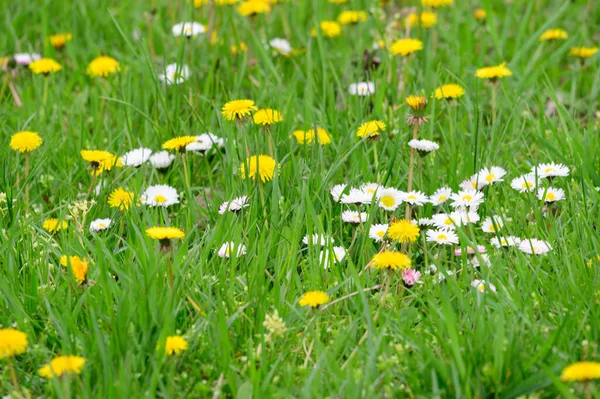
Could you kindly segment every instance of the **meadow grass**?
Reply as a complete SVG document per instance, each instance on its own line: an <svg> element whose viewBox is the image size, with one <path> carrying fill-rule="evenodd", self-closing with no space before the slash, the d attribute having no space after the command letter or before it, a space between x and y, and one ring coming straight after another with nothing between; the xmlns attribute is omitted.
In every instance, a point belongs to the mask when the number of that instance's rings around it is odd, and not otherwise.
<svg viewBox="0 0 600 399"><path fill-rule="evenodd" d="M419 1L394 1L381 8L371 1L354 0L338 5L321 0L291 1L275 5L269 14L242 18L233 6L194 6L186 1L69 1L5 2L0 45L5 55L34 51L57 60L64 69L46 77L21 69L12 81L24 105L15 107L6 70L2 75L0 191L7 195L0 216L0 325L25 331L30 342L26 352L12 360L19 386L15 386L6 360L1 361L0 394L18 397L96 398L183 397L422 397L600 397L599 386L561 382L561 369L577 360L600 360L599 266L600 162L598 56L582 61L568 55L571 47L598 44L600 5L593 1L465 1L437 10L438 23L432 28L413 27L409 36L423 40L424 48L407 58L391 56L385 49L373 50L374 41L404 38L407 7L422 10ZM415 174L414 188L429 194L446 185L457 191L460 183L484 167L496 165L508 170L504 182L487 187L480 217L500 215L504 220L503 234L549 241L553 250L543 256L525 254L514 248L494 248L478 225L458 229L459 247L424 245L425 230L406 250L423 283L406 288L400 274L364 269L382 246L368 237L370 225L404 217L404 206L390 213L374 205L348 206L334 202L329 191L336 183L358 186L369 181L406 191L412 128L406 121L410 111L404 99L412 93L428 97L427 122L419 128L419 138L439 142L440 149L423 159L423 168ZM179 155L165 174L146 164L102 173L95 182L106 184L98 194L87 195L93 176L78 152L84 149L108 150L119 155L141 146L158 151L168 138L212 132L225 140L223 149L208 156ZM551 181L567 195L546 214L535 193L518 193L509 182L543 161L568 165L570 176ZM180 192L181 204L165 209L140 206L124 212L109 206L106 198L115 187L126 187L138 196L151 184L169 184ZM285 120L268 128L224 120L220 110L228 100L252 98L260 108L279 109ZM262 183L241 177L238 168L248 154L271 154L281 166L271 182ZM311 28L349 9L368 11L368 21L343 28L340 37L311 36ZM87 358L82 374L50 379L39 377L37 370L60 353ZM315 233L330 235L348 254L326 271L319 258L322 247L302 244L302 237ZM10 149L10 135L23 130L37 131L45 143L29 155L30 173L25 179L24 155ZM166 256L144 230L157 225L180 227L186 234ZM70 205L81 199L96 200L86 216L70 220L68 228L52 235L41 227L47 218L68 219ZM216 30L216 44L205 34L193 39L173 38L171 27L180 21L198 21ZM87 64L101 53L118 59L122 71L103 79L86 76ZM58 261L62 254L90 258L88 283L80 285ZM168 63L188 64L192 74L184 84L166 86L156 77ZM331 145L298 145L291 132L323 126L332 136ZM475 76L475 69L505 62L514 74L499 81L496 90ZM453 249L486 244L491 266L474 267ZM299 297L311 289L326 291L335 303L316 310L298 306ZM388 125L379 140L360 140L355 133L360 124L377 118ZM429 97L436 87L457 82L466 92L455 104ZM281 337L266 338L265 317L277 310L288 330ZM290 57L274 56L264 43L275 37L287 38L296 50ZM251 205L239 214L216 212L223 201L247 194ZM176 356L166 356L162 348L167 336L184 335L190 347ZM227 241L245 244L248 253L228 260L215 253ZM350 83L375 81L376 92L367 98L347 94ZM341 222L342 209L368 211L368 221L358 225ZM540 43L539 34L555 26L567 30L568 39ZM60 31L74 35L62 51L54 50L46 38ZM106 231L91 234L88 223L97 218L111 218L114 224ZM416 208L419 217L452 210L447 204ZM470 285L475 278L495 284L497 292L480 293ZM376 70L363 69L364 51L372 52L381 63ZM442 283L427 272L432 263L447 277ZM249 51L234 56L230 45L246 42ZM488 12L484 23L475 19L472 12L479 6ZM382 298L386 277L392 282L390 292ZM189 170L190 184L186 185L183 158Z"/></svg>

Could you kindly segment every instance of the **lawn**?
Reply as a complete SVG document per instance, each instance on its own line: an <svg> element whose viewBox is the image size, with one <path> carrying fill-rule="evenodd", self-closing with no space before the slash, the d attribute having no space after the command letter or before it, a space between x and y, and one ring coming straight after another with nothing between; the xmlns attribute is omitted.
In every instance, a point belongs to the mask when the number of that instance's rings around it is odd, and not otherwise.
<svg viewBox="0 0 600 399"><path fill-rule="evenodd" d="M557 398L600 398L600 105L600 3L592 0L460 0L252 0L52 1L8 1L3 7L0 68L0 396L7 398Z"/></svg>

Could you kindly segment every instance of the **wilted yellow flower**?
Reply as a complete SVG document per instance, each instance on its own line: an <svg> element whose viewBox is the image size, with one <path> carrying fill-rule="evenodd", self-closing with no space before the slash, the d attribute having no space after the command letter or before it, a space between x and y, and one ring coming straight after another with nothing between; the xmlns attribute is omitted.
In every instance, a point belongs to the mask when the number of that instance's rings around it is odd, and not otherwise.
<svg viewBox="0 0 600 399"><path fill-rule="evenodd" d="M181 137L176 137L167 141L163 143L162 148L166 150L170 150L185 151L186 146L197 141L196 136L179 136Z"/></svg>
<svg viewBox="0 0 600 399"><path fill-rule="evenodd" d="M59 231L68 227L68 222L63 220L63 221L58 222L60 221L56 218L52 218L45 220L42 227L47 231L51 233L55 233Z"/></svg>
<svg viewBox="0 0 600 399"><path fill-rule="evenodd" d="M331 38L335 37L341 34L341 26L338 22L332 21L321 21L319 25L320 30L323 36ZM311 31L312 36L317 36L317 32L315 28Z"/></svg>
<svg viewBox="0 0 600 399"><path fill-rule="evenodd" d="M391 45L389 50L392 55L397 55L406 56L423 49L423 42L417 39L407 38L403 38L405 39L400 39L396 41Z"/></svg>
<svg viewBox="0 0 600 399"><path fill-rule="evenodd" d="M367 15L365 11L353 11L343 11L338 17L338 22L343 25L354 24L361 22L367 21Z"/></svg>
<svg viewBox="0 0 600 399"><path fill-rule="evenodd" d="M59 356L54 358L51 362L38 370L39 375L45 378L61 377L64 374L80 374L82 369L86 363L86 359L82 357L76 356Z"/></svg>
<svg viewBox="0 0 600 399"><path fill-rule="evenodd" d="M503 78L512 75L512 72L507 68L505 62L497 66L488 67L477 69L476 73L476 77L483 79L490 79L494 80L499 78Z"/></svg>
<svg viewBox="0 0 600 399"><path fill-rule="evenodd" d="M464 88L457 84L448 84L438 87L435 91L435 97L438 99L458 98L464 95Z"/></svg>
<svg viewBox="0 0 600 399"><path fill-rule="evenodd" d="M20 354L24 353L28 345L28 340L26 334L18 330L11 328L5 329L0 329L0 359L10 358Z"/></svg>
<svg viewBox="0 0 600 399"><path fill-rule="evenodd" d="M589 47L574 47L570 49L569 55L574 56L581 58L589 58L596 54L598 52L598 48L596 47L587 48Z"/></svg>
<svg viewBox="0 0 600 399"><path fill-rule="evenodd" d="M270 108L265 109L260 109L254 113L253 118L254 123L258 125L268 126L283 121L283 117L279 111Z"/></svg>
<svg viewBox="0 0 600 399"><path fill-rule="evenodd" d="M111 208L118 208L123 211L123 210L127 210L131 208L134 203L134 193L126 190L120 187L113 190L110 194L108 199L108 203Z"/></svg>
<svg viewBox="0 0 600 399"><path fill-rule="evenodd" d="M183 351L188 349L188 345L186 340L181 336L170 336L166 338L165 347L165 353L168 355L176 355Z"/></svg>
<svg viewBox="0 0 600 399"><path fill-rule="evenodd" d="M299 300L298 304L301 306L309 306L313 308L316 308L321 305L325 304L329 302L330 298L328 294L322 291L311 291L304 294Z"/></svg>
<svg viewBox="0 0 600 399"><path fill-rule="evenodd" d="M248 0L239 4L237 8L238 13L243 16L251 16L259 14L268 13L271 11L271 3L267 0Z"/></svg>
<svg viewBox="0 0 600 399"><path fill-rule="evenodd" d="M540 41L559 40L563 40L568 38L568 33L562 29L548 29L540 35L539 40Z"/></svg>
<svg viewBox="0 0 600 399"><path fill-rule="evenodd" d="M600 363L594 362L578 362L570 365L564 369L561 375L561 381L588 381L594 379L600 379Z"/></svg>
<svg viewBox="0 0 600 399"><path fill-rule="evenodd" d="M56 49L61 49L65 46L67 42L72 40L72 36L71 33L59 33L49 37L52 46Z"/></svg>
<svg viewBox="0 0 600 399"><path fill-rule="evenodd" d="M385 131L386 125L383 121L374 120L366 122L360 125L357 131L356 135L361 138L368 137L374 137L379 136L380 132Z"/></svg>
<svg viewBox="0 0 600 399"><path fill-rule="evenodd" d="M331 143L331 138L325 129L321 128L317 128L316 133L314 128L306 131L298 130L294 131L293 134L297 140L299 144L310 144L314 142L316 136L316 140L319 144L326 145Z"/></svg>
<svg viewBox="0 0 600 399"><path fill-rule="evenodd" d="M41 74L48 75L48 74L60 71L62 68L60 64L53 59L49 58L41 58L40 60L34 61L29 64L29 68L33 73L37 74Z"/></svg>
<svg viewBox="0 0 600 399"><path fill-rule="evenodd" d="M263 182L269 181L273 180L275 171L277 164L274 158L267 155L250 156L245 162L243 162L239 168L241 176L244 180L248 178L254 180L258 177Z"/></svg>
<svg viewBox="0 0 600 399"><path fill-rule="evenodd" d="M224 105L222 108L222 114L226 119L231 121L236 120L241 120L252 113L254 111L258 111L253 100L245 99L239 100L233 100L226 103Z"/></svg>
<svg viewBox="0 0 600 399"><path fill-rule="evenodd" d="M402 253L393 251L382 251L384 252L377 253L372 259L369 266L378 269L382 269L393 270L409 268L411 266L411 262L410 258L406 255Z"/></svg>
<svg viewBox="0 0 600 399"><path fill-rule="evenodd" d="M37 132L26 131L22 131L16 133L12 135L10 143L10 147L14 150L23 153L30 152L41 146L42 142L41 138Z"/></svg>
<svg viewBox="0 0 600 399"><path fill-rule="evenodd" d="M111 57L105 56L101 56L96 58L88 65L87 70L87 74L93 77L106 77L119 71L120 71L120 66L119 62L115 59Z"/></svg>

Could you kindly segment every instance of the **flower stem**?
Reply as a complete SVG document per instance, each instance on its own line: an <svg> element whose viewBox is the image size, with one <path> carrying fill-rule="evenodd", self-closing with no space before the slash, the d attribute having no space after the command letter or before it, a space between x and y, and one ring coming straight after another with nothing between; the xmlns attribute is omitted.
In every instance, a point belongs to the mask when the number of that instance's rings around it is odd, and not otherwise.
<svg viewBox="0 0 600 399"><path fill-rule="evenodd" d="M496 97L497 93L496 92L497 87L494 83L492 86L492 126L495 122L496 114Z"/></svg>
<svg viewBox="0 0 600 399"><path fill-rule="evenodd" d="M8 363L11 375L12 383L15 390L20 396L20 390L16 373L14 369L14 368L11 357L8 359Z"/></svg>
<svg viewBox="0 0 600 399"><path fill-rule="evenodd" d="M384 306L385 304L386 298L389 291L391 281L391 277L390 273L386 273L386 279L385 283L384 292L381 299L381 305Z"/></svg>
<svg viewBox="0 0 600 399"><path fill-rule="evenodd" d="M44 116L45 114L45 110L47 102L48 91L49 85L49 77L45 77L44 80L44 84L42 102L42 106L41 115Z"/></svg>
<svg viewBox="0 0 600 399"><path fill-rule="evenodd" d="M97 175L97 170L93 169L95 170L92 170L92 178L90 186L88 190L87 196L88 198L91 194L94 188Z"/></svg>
<svg viewBox="0 0 600 399"><path fill-rule="evenodd" d="M29 198L29 189L28 185L29 169L29 154L27 151L25 154L25 207L28 208Z"/></svg>
<svg viewBox="0 0 600 399"><path fill-rule="evenodd" d="M408 180L407 187L407 192L412 191L413 183L414 170L415 158L415 154L416 150L411 147L410 155ZM406 205L405 218L406 220L410 220L411 208L410 202ZM413 140L417 139L419 125L414 123L413 128Z"/></svg>

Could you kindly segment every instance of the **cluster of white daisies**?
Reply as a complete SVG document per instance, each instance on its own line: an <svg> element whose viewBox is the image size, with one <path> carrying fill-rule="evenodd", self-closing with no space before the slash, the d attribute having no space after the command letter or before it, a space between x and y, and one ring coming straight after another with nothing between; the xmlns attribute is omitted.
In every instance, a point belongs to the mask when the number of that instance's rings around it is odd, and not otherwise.
<svg viewBox="0 0 600 399"><path fill-rule="evenodd" d="M455 245L459 243L459 237L456 233L456 228L478 223L482 232L496 235L490 240L490 244L496 247L518 247L522 252L532 254L543 254L553 249L548 242L534 238L522 238L511 236L501 236L500 232L509 218L497 216L486 217L482 222L477 209L485 200L483 188L503 181L507 173L503 168L494 166L483 169L460 184L460 190L455 193L448 187L442 187L429 196L420 191L404 192L392 187L384 187L375 183L366 183L359 187L349 187L345 184L335 185L330 192L334 201L347 205L370 205L374 203L380 208L386 211L394 211L404 204L408 204L415 209L429 203L435 206L441 206L449 201L451 211L434 213L430 218L421 218L413 222L427 229L425 241L443 245ZM547 204L566 199L564 189L541 184L544 178L551 183L554 178L568 176L570 171L565 165L550 163L534 166L530 173L514 178L510 186L521 192L537 192L537 198ZM348 210L342 210L341 218L345 223L365 223L368 219L367 212ZM369 230L369 237L378 242L385 240L389 224L372 224Z"/></svg>

